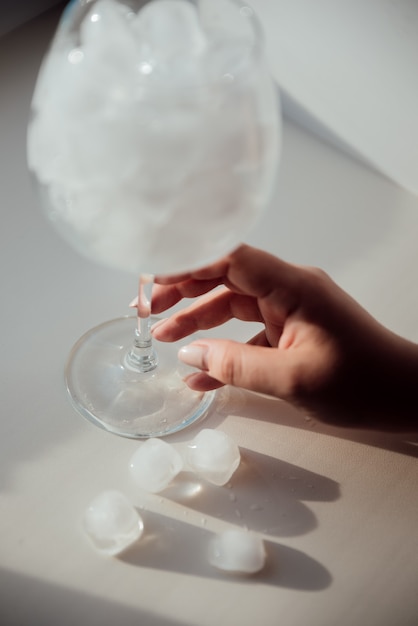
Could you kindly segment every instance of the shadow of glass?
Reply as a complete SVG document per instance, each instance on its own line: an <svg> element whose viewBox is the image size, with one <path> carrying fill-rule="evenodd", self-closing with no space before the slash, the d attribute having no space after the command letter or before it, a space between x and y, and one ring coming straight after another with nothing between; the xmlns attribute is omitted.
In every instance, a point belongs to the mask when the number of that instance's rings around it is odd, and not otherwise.
<svg viewBox="0 0 418 626"><path fill-rule="evenodd" d="M256 582L286 588L311 591L323 590L331 584L332 578L327 569L317 561L300 551L269 540L265 541L267 557L265 567L258 573L251 575L224 572L213 567L208 560L207 549L213 533L209 530L150 511L142 512L146 531L140 541L119 557L120 560L133 566L153 568L196 576L219 579L252 584Z"/></svg>

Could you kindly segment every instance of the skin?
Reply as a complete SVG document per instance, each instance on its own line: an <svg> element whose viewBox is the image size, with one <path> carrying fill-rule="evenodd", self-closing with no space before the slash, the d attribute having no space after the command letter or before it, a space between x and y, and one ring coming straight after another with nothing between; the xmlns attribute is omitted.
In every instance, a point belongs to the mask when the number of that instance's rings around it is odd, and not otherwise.
<svg viewBox="0 0 418 626"><path fill-rule="evenodd" d="M246 344L228 340L205 339L193 342L180 351L179 358L198 369L185 381L192 389L204 391L227 384L285 399L319 420L336 425L397 432L417 430L418 346L396 335L381 325L321 270L289 264L260 250L243 245L224 259L204 269L179 276L156 277L151 307L154 314L162 313L184 298L199 298L186 308L153 327L153 335L158 341L172 342L198 331L218 326L233 318L263 323L263 330Z"/></svg>

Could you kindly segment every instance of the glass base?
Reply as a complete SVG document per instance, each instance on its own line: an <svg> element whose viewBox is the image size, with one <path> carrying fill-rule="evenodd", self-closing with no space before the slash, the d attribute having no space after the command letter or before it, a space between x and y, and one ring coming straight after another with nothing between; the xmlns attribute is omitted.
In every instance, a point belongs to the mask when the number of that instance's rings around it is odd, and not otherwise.
<svg viewBox="0 0 418 626"><path fill-rule="evenodd" d="M180 430L203 418L213 400L215 392L200 393L193 391L182 380L192 369L178 361L177 354L181 344L156 343L158 366L153 370L145 373L139 372L127 357L132 347L137 317L122 317L104 323L92 329L80 338L71 351L65 372L66 386L73 404L80 413L96 425L115 434L132 438L162 437Z"/></svg>

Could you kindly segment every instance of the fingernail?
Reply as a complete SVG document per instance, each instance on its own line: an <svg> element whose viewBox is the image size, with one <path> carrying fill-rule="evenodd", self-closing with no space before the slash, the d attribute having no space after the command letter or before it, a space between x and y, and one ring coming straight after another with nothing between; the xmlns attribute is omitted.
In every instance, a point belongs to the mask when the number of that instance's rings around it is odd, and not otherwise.
<svg viewBox="0 0 418 626"><path fill-rule="evenodd" d="M130 302L129 306L130 308L134 308L137 307L138 303L138 298L137 296Z"/></svg>
<svg viewBox="0 0 418 626"><path fill-rule="evenodd" d="M208 372L208 364L207 360L208 354L208 347L200 344L190 344L183 347L179 350L178 355L179 359L186 364Z"/></svg>

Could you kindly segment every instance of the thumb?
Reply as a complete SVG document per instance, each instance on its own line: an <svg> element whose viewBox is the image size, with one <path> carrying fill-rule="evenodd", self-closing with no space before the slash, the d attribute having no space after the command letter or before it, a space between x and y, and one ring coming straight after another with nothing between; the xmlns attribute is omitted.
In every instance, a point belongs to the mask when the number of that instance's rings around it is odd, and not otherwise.
<svg viewBox="0 0 418 626"><path fill-rule="evenodd" d="M279 397L285 399L289 394L289 385L291 378L291 365L286 353L276 348L246 344L228 340L209 340L198 340L180 349L178 358L183 362L199 369L208 376L203 378L201 374L194 377L198 385L193 384L194 389L198 386L200 390L208 390L208 377L214 379L211 389L219 386L215 381L253 391Z"/></svg>

